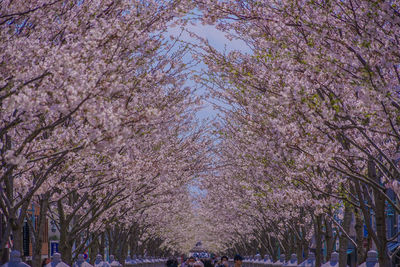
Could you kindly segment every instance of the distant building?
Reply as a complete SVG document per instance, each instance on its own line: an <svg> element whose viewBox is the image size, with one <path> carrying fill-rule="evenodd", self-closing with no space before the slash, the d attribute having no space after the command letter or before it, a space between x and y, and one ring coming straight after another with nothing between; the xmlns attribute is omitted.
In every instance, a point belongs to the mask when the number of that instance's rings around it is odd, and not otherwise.
<svg viewBox="0 0 400 267"><path fill-rule="evenodd" d="M31 235L30 231L32 230L27 221L25 220L23 228L23 249L22 253L21 253L24 259L28 261L31 260L32 256L32 246ZM49 230L48 232L49 226L48 220L46 217L45 225L45 229L43 232L42 240L43 240L41 251L41 255L42 259L50 257L49 256L49 240L48 236ZM32 205L32 208L28 210L27 216L31 218L33 226L36 227L38 226L34 223L39 220L40 213L40 209L36 205Z"/></svg>
<svg viewBox="0 0 400 267"><path fill-rule="evenodd" d="M200 241L198 242L197 242L194 248L193 248L189 251L189 255L190 257L192 256L198 258L209 258L210 256L209 251L208 253L207 249L203 248L202 245L201 241Z"/></svg>

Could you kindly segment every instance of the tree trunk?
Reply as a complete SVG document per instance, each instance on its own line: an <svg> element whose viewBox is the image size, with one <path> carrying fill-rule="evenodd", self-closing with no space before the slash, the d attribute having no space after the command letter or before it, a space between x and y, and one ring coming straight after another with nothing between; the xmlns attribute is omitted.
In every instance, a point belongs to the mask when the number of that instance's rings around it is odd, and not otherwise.
<svg viewBox="0 0 400 267"><path fill-rule="evenodd" d="M295 246L296 248L296 252L298 263L304 262L303 261L303 249L304 251L302 244L302 239L295 236L295 240L296 242ZM301 233L301 231L297 226L298 233Z"/></svg>
<svg viewBox="0 0 400 267"><path fill-rule="evenodd" d="M13 250L17 250L21 252L23 251L23 234L22 225L21 225L18 223L13 223L11 229L12 229L13 241Z"/></svg>
<svg viewBox="0 0 400 267"><path fill-rule="evenodd" d="M326 256L327 261L329 261L334 248L334 245L335 241L333 237L333 233L332 222L326 219L325 220L325 233L326 249L327 251Z"/></svg>
<svg viewBox="0 0 400 267"><path fill-rule="evenodd" d="M379 242L378 238L372 226L371 211L367 208L366 204L368 204L373 207L374 203L370 203L373 201L364 193L363 195L361 185L359 181L355 181L354 183L355 189L357 194L364 220L368 233L368 238L373 240L375 244L378 244Z"/></svg>
<svg viewBox="0 0 400 267"><path fill-rule="evenodd" d="M65 240L63 237L62 239L60 234L60 237L59 250L62 256L64 262L69 265L72 266L73 262L72 255L72 247L73 243L68 240Z"/></svg>
<svg viewBox="0 0 400 267"><path fill-rule="evenodd" d="M307 234L306 233L307 231L305 227L300 228L302 229L302 243L303 251L305 259L309 258L308 257L309 251L310 240L307 240L306 238Z"/></svg>
<svg viewBox="0 0 400 267"><path fill-rule="evenodd" d="M128 250L128 246L126 245L124 246L122 246L121 252L118 256L118 259L120 263L124 266L125 266L125 260L127 256ZM124 242L125 241L128 239L124 238ZM123 244L127 244L126 242Z"/></svg>
<svg viewBox="0 0 400 267"><path fill-rule="evenodd" d="M291 230L289 233L289 247L288 252L285 259L290 260L291 256L295 250L295 243L294 234Z"/></svg>
<svg viewBox="0 0 400 267"><path fill-rule="evenodd" d="M5 248L7 242L10 236L10 233L11 229L10 225L5 223L5 218L3 217L1 217L0 220L1 225L2 229L2 233L0 245L1 245L0 250L0 258L1 264L4 264L3 259L8 259L8 248ZM0 216L2 216L2 214L0 214Z"/></svg>
<svg viewBox="0 0 400 267"><path fill-rule="evenodd" d="M279 241L275 238L273 238L274 242L272 242L276 244L276 245L274 249L274 252L272 256L273 256L274 262L278 260L279 245Z"/></svg>
<svg viewBox="0 0 400 267"><path fill-rule="evenodd" d="M37 221L35 222L35 226L32 230L34 238L32 240L32 251L33 249L32 254L33 254L32 259L32 263L33 267L40 267L41 265L41 254L43 241L44 231L47 231L46 224L48 205L48 199L45 195L44 198L40 200L39 204L40 206L39 216Z"/></svg>
<svg viewBox="0 0 400 267"><path fill-rule="evenodd" d="M118 237L119 236L119 232L118 227L114 226L116 227L110 228L106 231L108 237L109 251L110 255L115 255L117 252L119 241L120 241Z"/></svg>
<svg viewBox="0 0 400 267"><path fill-rule="evenodd" d="M359 208L355 208L355 213L354 211L355 219L355 229L356 233L357 251L357 265L359 265L364 262L365 262L366 258L366 255L364 247L363 227L363 221L360 209Z"/></svg>
<svg viewBox="0 0 400 267"><path fill-rule="evenodd" d="M351 207L349 203L345 202L344 205L345 205L344 212L344 217L343 221L342 226L344 232L341 233L339 237L339 267L346 267L347 265L347 253L348 245L349 241L345 233L349 233L352 216L352 211Z"/></svg>
<svg viewBox="0 0 400 267"><path fill-rule="evenodd" d="M315 258L316 256L316 267L320 267L322 263L322 231L321 226L322 222L321 221L321 215L317 215L315 219L315 225L314 229L315 233L316 249Z"/></svg>
<svg viewBox="0 0 400 267"><path fill-rule="evenodd" d="M280 244L281 244L280 248L281 250L281 254L285 254L286 259L287 257L290 252L290 242L289 237L286 232L283 236L284 236L284 238L280 240ZM248 254L250 255L251 254L251 250Z"/></svg>
<svg viewBox="0 0 400 267"><path fill-rule="evenodd" d="M105 233L103 232L100 237L99 253L99 254L103 255L105 250Z"/></svg>
<svg viewBox="0 0 400 267"><path fill-rule="evenodd" d="M15 213L13 207L7 207L11 210L8 210L9 214L8 215L6 210L2 211L0 215L1 231L2 237L1 235L0 250L0 261L8 257L8 251L5 247L13 231L12 226L11 216L14 216ZM13 184L13 169L4 179L4 185L3 182L0 185L0 191L1 197L7 199L13 204L14 195ZM3 149L0 149L1 156L4 156L4 152L12 149L12 144L11 137L6 133L1 139L3 145ZM2 168L7 166L2 165Z"/></svg>
<svg viewBox="0 0 400 267"><path fill-rule="evenodd" d="M118 260L121 264L124 264L126 256L127 256L128 247L127 242L127 234L123 234L125 235L122 235L119 245L118 254L117 252L116 256Z"/></svg>
<svg viewBox="0 0 400 267"><path fill-rule="evenodd" d="M65 219L63 207L61 201L58 201L58 208L59 220L60 235L59 250L63 258L64 262L71 266L73 262L72 255L72 248L73 242L70 241L69 232L68 230L69 226Z"/></svg>
<svg viewBox="0 0 400 267"><path fill-rule="evenodd" d="M385 199L381 192L374 190L375 210L374 209L375 214L376 226L378 242L377 246L379 263L380 266L390 266L390 263L387 250L386 224L386 216L385 210L386 206L385 203ZM376 168L375 163L371 158L368 162L368 177L378 183L381 182L376 172Z"/></svg>
<svg viewBox="0 0 400 267"><path fill-rule="evenodd" d="M268 241L267 245L268 249L268 253L272 259L275 259L276 258L275 254L276 256L275 248L274 243L275 245L274 239L273 241L270 235L267 235L267 241Z"/></svg>
<svg viewBox="0 0 400 267"><path fill-rule="evenodd" d="M30 205L30 201L25 201L27 202L24 202L19 210L12 210L11 213L13 217L9 218L9 225L10 225L13 236L13 250L17 250L21 252L23 251L23 230L24 220L26 217L27 211Z"/></svg>
<svg viewBox="0 0 400 267"><path fill-rule="evenodd" d="M91 235L97 240L93 240L93 241L90 246L90 249L91 255L97 256L95 255L99 254L99 245L100 247L99 240L99 236L98 238L95 234ZM94 265L93 264L95 260L95 257L92 256L90 259L90 264Z"/></svg>

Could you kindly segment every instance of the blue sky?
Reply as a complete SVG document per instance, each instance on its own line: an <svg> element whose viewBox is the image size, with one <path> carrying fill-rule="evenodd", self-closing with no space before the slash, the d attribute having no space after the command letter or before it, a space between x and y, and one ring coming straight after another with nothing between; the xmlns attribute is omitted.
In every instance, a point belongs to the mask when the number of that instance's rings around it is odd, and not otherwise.
<svg viewBox="0 0 400 267"><path fill-rule="evenodd" d="M192 32L197 35L208 40L209 43L216 49L222 52L229 52L235 50L246 52L250 52L250 50L243 41L239 40L230 40L225 37L225 33L220 31L213 26L209 25L203 25L199 22L195 24L188 23L185 29L187 31ZM203 109L196 113L196 117L201 120L212 120L218 115L218 111L213 108L211 103L206 102ZM180 39L185 42L192 43L198 43L198 40L190 36L189 32L184 32L181 34L182 31L180 27L171 27L166 34L167 36L171 35L177 38L181 33ZM199 181L195 180L193 184L188 186L189 190L193 196L200 196L206 194L206 192L201 191L196 183ZM192 69L198 72L207 68L205 64L200 63ZM188 80L186 85L191 87L196 86L193 80ZM201 95L206 93L204 88L200 88L197 93L197 94ZM192 204L197 207L196 201ZM211 99L210 102L215 102L215 100Z"/></svg>
<svg viewBox="0 0 400 267"><path fill-rule="evenodd" d="M215 48L220 51L224 51L229 52L235 50L239 50L245 52L249 52L250 50L243 41L239 40L233 40L231 41L225 37L225 33L215 28L215 26L209 25L202 25L200 21L194 24L188 23L185 29L187 31L192 32L197 35L208 40L210 44ZM213 109L212 105L209 103L204 103L204 108L195 115L201 120L206 119L213 119L217 115L218 111ZM183 32L180 39L186 42L193 43L199 42L195 38L191 37L188 32ZM169 35L176 37L178 37L181 32L181 27L171 27L167 33ZM194 67L194 71L200 71L207 67L203 64L199 64ZM191 80L187 81L187 86L194 86L194 82ZM200 89L197 94L205 94L204 89Z"/></svg>

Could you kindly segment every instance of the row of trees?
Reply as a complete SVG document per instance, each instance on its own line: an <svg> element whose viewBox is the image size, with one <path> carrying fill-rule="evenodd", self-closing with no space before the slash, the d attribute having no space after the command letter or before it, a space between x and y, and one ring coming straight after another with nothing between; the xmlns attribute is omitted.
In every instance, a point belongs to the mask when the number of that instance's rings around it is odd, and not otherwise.
<svg viewBox="0 0 400 267"><path fill-rule="evenodd" d="M219 0L172 1L152 0L147 1L109 0L77 1L71 0L27 1L3 1L0 6L0 157L0 209L6 223L0 241L1 254L12 234L16 250L22 248L22 227L25 220L30 224L35 267L41 263L39 257L46 217L54 221L60 232L60 251L69 264L78 253L91 247L92 251L101 251L107 239L113 252L121 259L129 252L133 254L185 251L199 239L212 250L250 253L257 249L277 257L278 248L286 254L297 253L299 260L312 247L319 251L326 246L327 258L317 252L317 265L328 258L339 239L340 265L344 266L349 242L357 248L359 262L363 261L372 244L378 249L380 266L387 266L396 253L388 252L387 244L398 237L387 236L386 212L389 208L400 214L399 195L400 53L400 11L397 1L354 0L332 1L327 0L231 1ZM252 53L239 52L222 53L203 41L202 57L210 72L201 77L220 107L222 116L214 125L214 150L209 154L210 142L193 116L199 107L199 99L184 84L192 64L185 61L188 47L164 38L167 25L195 7L202 11L203 22L213 24L233 38L239 38L247 44ZM187 187L198 174L202 176L200 200L194 206ZM34 221L28 215L32 205L40 208L40 218ZM369 235L363 235L364 224Z"/></svg>
<svg viewBox="0 0 400 267"><path fill-rule="evenodd" d="M183 16L191 7L187 1L125 1L103 0L86 1L64 0L28 0L24 1L2 1L0 7L0 197L0 210L5 222L0 243L0 254L5 253L4 247L12 235L15 250L22 250L22 228L25 220L30 224L34 266L40 266L40 253L46 218L53 220L60 232L60 251L68 264L89 247L93 251L102 251L107 239L113 253L123 260L130 249L131 254L159 254L174 251L186 250L193 242L185 237L177 224L189 228L191 200L187 186L195 175L203 171L206 166L205 148L208 144L193 115L199 107L199 98L193 94L193 90L183 86L191 64L183 61L188 49L163 38L168 22ZM28 214L32 206L40 209L40 217L33 221Z"/></svg>
<svg viewBox="0 0 400 267"><path fill-rule="evenodd" d="M214 149L215 169L202 179L202 187L208 192L201 201L200 213L202 240L215 250L253 254L258 250L277 258L278 248L288 256L296 252L300 261L312 247L319 253L325 246L328 256L317 253L317 267L328 258L339 240L340 266L345 266L349 243L357 248L358 263L363 262L369 249L374 245L378 251L380 266L389 266L397 251L388 251L388 244L398 238L387 233L387 211L400 212L399 198L400 90L400 10L398 1L352 0L336 1L316 0L228 1L198 0L197 4L202 11L204 23L215 24L231 38L238 38L247 44L251 52L234 51L228 53L220 52L204 41L201 48L204 62L208 65L209 73L201 78L215 98L223 116L213 126L218 137ZM366 238L363 233L364 226L368 233Z"/></svg>

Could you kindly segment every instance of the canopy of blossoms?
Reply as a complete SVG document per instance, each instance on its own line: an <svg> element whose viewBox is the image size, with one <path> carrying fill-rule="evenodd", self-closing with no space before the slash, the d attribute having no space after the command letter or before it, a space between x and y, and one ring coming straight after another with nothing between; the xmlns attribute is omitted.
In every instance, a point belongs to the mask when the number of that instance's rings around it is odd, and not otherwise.
<svg viewBox="0 0 400 267"><path fill-rule="evenodd" d="M60 251L69 264L77 254L87 250L101 253L106 241L120 260L128 255L167 255L189 251L199 240L211 251L218 253L268 254L275 260L281 252L288 257L294 253L300 261L311 251L316 253L317 266L329 259L332 251L338 250L342 265L346 262L348 246L357 248L357 261L364 262L368 249L377 248L381 266L387 266L397 253L387 248L398 236L388 236L388 214L400 213L399 197L400 51L400 10L398 1L348 0L339 1L291 0L268 1L188 0L165 1L159 0L82 0L33 0L17 1L5 0L0 6L0 206L4 227L1 233L0 248L4 248L12 235L15 249L21 250L24 220L30 225L34 263L40 264L40 252L47 219L52 220L60 232ZM213 25L232 39L239 39L247 45L247 50L220 51L198 36L196 41L168 37L168 28L177 24L190 32L191 13L203 23ZM199 89L207 91L208 99L220 111L217 119L201 122L195 117L205 96L195 92ZM33 222L29 215L33 208L40 210L38 219ZM200 72L197 64L205 64L207 68ZM7 251L0 249L0 258Z"/></svg>

